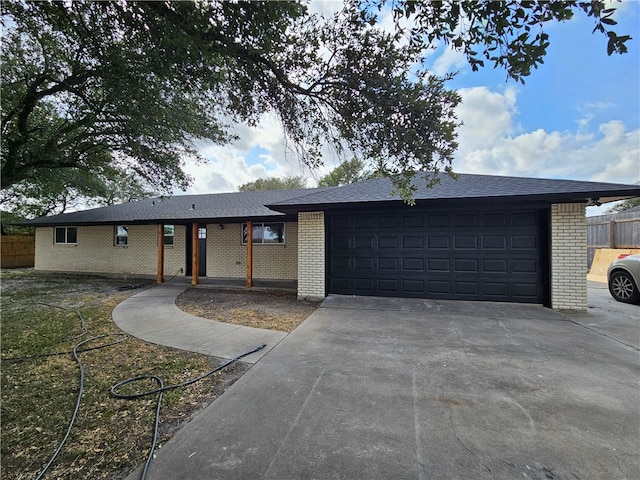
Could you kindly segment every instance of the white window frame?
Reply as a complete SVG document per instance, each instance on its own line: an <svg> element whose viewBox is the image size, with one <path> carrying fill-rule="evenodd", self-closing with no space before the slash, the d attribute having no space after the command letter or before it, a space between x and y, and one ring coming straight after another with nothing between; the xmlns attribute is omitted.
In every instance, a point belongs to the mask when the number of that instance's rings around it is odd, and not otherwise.
<svg viewBox="0 0 640 480"><path fill-rule="evenodd" d="M129 227L125 225L114 225L114 245L118 247L127 247L128 245L129 231ZM119 233L119 229L124 229L124 233L120 232ZM124 243L121 243L119 239L124 239Z"/></svg>
<svg viewBox="0 0 640 480"><path fill-rule="evenodd" d="M59 245L77 245L78 227L74 226L55 226L54 229L54 244ZM64 242L58 242L58 229L64 229ZM71 242L68 241L69 237L69 230L71 229L75 230L75 241Z"/></svg>

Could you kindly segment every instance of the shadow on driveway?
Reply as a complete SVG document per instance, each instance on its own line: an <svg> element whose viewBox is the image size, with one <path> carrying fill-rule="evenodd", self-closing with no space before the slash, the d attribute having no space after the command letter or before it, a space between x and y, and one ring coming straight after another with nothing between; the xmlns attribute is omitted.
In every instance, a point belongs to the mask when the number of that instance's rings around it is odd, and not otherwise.
<svg viewBox="0 0 640 480"><path fill-rule="evenodd" d="M420 479L640 479L639 455L640 443L639 351L627 332L638 332L638 315L623 318L615 329L592 313L567 315L537 306L490 303L407 300L332 296L224 394L159 450L148 479Z"/></svg>

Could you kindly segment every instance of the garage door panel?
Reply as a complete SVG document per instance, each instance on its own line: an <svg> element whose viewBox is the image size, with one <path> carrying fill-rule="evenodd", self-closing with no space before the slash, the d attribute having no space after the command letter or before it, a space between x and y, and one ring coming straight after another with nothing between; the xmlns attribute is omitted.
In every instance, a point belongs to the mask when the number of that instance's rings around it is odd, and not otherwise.
<svg viewBox="0 0 640 480"><path fill-rule="evenodd" d="M504 299L508 298L509 292L509 285L505 282L484 282L483 285L484 295L487 297L493 298L497 300Z"/></svg>
<svg viewBox="0 0 640 480"><path fill-rule="evenodd" d="M429 295L433 295L438 296L445 295L449 296L451 293L451 286L449 281L429 280L427 284L428 288L427 292Z"/></svg>
<svg viewBox="0 0 640 480"><path fill-rule="evenodd" d="M394 215L390 215L388 216L379 216L378 220L378 224L379 228L383 229L388 228L392 228L396 229L400 227L399 221L399 217Z"/></svg>
<svg viewBox="0 0 640 480"><path fill-rule="evenodd" d="M427 226L431 228L435 228L448 227L450 226L451 219L449 215L439 214L427 214Z"/></svg>
<svg viewBox="0 0 640 480"><path fill-rule="evenodd" d="M542 303L545 284L544 271L545 252L540 249L547 241L539 235L546 230L538 224L546 218L538 210L524 211L467 212L454 211L434 213L418 209L415 214L399 214L365 215L359 220L358 214L329 216L328 286L330 293L419 297L446 299L462 299Z"/></svg>
<svg viewBox="0 0 640 480"><path fill-rule="evenodd" d="M424 268L424 258L408 258L406 257L402 259L402 265L403 271L408 272L416 272L423 273L425 269Z"/></svg>
<svg viewBox="0 0 640 480"><path fill-rule="evenodd" d="M454 249L459 250L470 250L468 249L476 250L478 247L478 240L477 236L455 236L453 241Z"/></svg>
<svg viewBox="0 0 640 480"><path fill-rule="evenodd" d="M402 281L402 291L411 294L424 294L425 288L425 281L421 279L407 279Z"/></svg>
<svg viewBox="0 0 640 480"><path fill-rule="evenodd" d="M398 272L400 264L400 259L396 257L391 258L385 257L381 257L378 261L378 270L385 272Z"/></svg>
<svg viewBox="0 0 640 480"><path fill-rule="evenodd" d="M331 237L329 244L331 251L337 252L350 250L351 246L350 241L352 237L347 235L336 234Z"/></svg>
<svg viewBox="0 0 640 480"><path fill-rule="evenodd" d="M532 235L515 235L511 237L511 245L513 249L520 250L524 249L536 251L537 247L537 240L536 236Z"/></svg>
<svg viewBox="0 0 640 480"><path fill-rule="evenodd" d="M493 273L504 274L508 272L508 262L506 259L496 258L491 259L483 259L482 264L483 272L488 273Z"/></svg>
<svg viewBox="0 0 640 480"><path fill-rule="evenodd" d="M329 291L332 292L338 293L342 292L345 293L353 290L353 283L351 279L347 278L331 277L329 280Z"/></svg>
<svg viewBox="0 0 640 480"><path fill-rule="evenodd" d="M480 291L480 287L478 282L467 282L459 281L454 283L454 286L456 295L462 296L466 295L475 297L479 295Z"/></svg>
<svg viewBox="0 0 640 480"><path fill-rule="evenodd" d="M427 261L428 268L428 272L432 272L447 273L451 271L451 259L447 258L428 258Z"/></svg>
<svg viewBox="0 0 640 480"><path fill-rule="evenodd" d="M380 279L377 284L378 290L381 294L393 295L395 296L401 292L400 284L400 280L396 279Z"/></svg>
<svg viewBox="0 0 640 480"><path fill-rule="evenodd" d="M375 267L376 261L375 257L371 256L372 257L354 257L353 262L355 269L355 271L360 272L375 272Z"/></svg>
<svg viewBox="0 0 640 480"><path fill-rule="evenodd" d="M376 292L374 287L375 283L373 279L360 277L354 280L354 286L356 294L367 295L374 295Z"/></svg>
<svg viewBox="0 0 640 480"><path fill-rule="evenodd" d="M336 274L342 272L342 273L350 276L353 270L352 261L353 257L345 256L332 256L329 261L329 266L330 270Z"/></svg>
<svg viewBox="0 0 640 480"><path fill-rule="evenodd" d="M390 249L394 250L398 249L401 244L400 240L401 240L400 236L398 235L391 236L387 235L380 235L378 238L378 247L381 249Z"/></svg>
<svg viewBox="0 0 640 480"><path fill-rule="evenodd" d="M442 235L433 235L429 234L427 243L429 250L440 249L444 249L448 250L450 247L450 237Z"/></svg>
<svg viewBox="0 0 640 480"><path fill-rule="evenodd" d="M538 217L536 212L516 212L511 214L511 224L514 226L535 226L537 223L537 217Z"/></svg>
<svg viewBox="0 0 640 480"><path fill-rule="evenodd" d="M512 286L512 296L516 298L525 299L533 299L537 298L538 293L536 284L524 283L514 283Z"/></svg>
<svg viewBox="0 0 640 480"><path fill-rule="evenodd" d="M424 236L420 235L416 236L417 235L402 235L402 249L424 249L425 245Z"/></svg>
<svg viewBox="0 0 640 480"><path fill-rule="evenodd" d="M351 222L355 229L371 229L377 227L377 216L371 215L366 215L364 216L359 216L353 217Z"/></svg>
<svg viewBox="0 0 640 480"><path fill-rule="evenodd" d="M478 259L455 259L454 264L454 272L459 273L479 273L478 264Z"/></svg>
<svg viewBox="0 0 640 480"><path fill-rule="evenodd" d="M512 263L512 273L529 274L534 274L534 275L538 273L538 264L536 260L530 259L515 259Z"/></svg>
<svg viewBox="0 0 640 480"><path fill-rule="evenodd" d="M374 235L368 235L364 236L362 235L358 235L353 237L352 243L355 249L360 250L370 250L375 248L375 239Z"/></svg>
<svg viewBox="0 0 640 480"><path fill-rule="evenodd" d="M402 228L406 229L411 228L424 228L424 219L423 215L403 215L402 218Z"/></svg>
<svg viewBox="0 0 640 480"><path fill-rule="evenodd" d="M506 235L483 235L481 238L481 245L484 250L503 250L507 248L507 242L508 240Z"/></svg>
<svg viewBox="0 0 640 480"><path fill-rule="evenodd" d="M478 215L476 214L464 213L466 214L455 214L453 218L453 225L456 227L469 227L473 226L474 227L478 225Z"/></svg>

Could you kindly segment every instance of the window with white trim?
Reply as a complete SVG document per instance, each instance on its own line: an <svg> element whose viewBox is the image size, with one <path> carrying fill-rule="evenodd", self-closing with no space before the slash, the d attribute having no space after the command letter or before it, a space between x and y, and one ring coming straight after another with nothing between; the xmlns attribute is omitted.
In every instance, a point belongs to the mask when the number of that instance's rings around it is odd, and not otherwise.
<svg viewBox="0 0 640 480"><path fill-rule="evenodd" d="M122 225L116 225L115 228L115 246L128 246L128 226Z"/></svg>
<svg viewBox="0 0 640 480"><path fill-rule="evenodd" d="M77 227L68 227L55 227L55 233L54 244L77 244Z"/></svg>
<svg viewBox="0 0 640 480"><path fill-rule="evenodd" d="M252 240L253 244L285 244L285 226L284 222L274 222L272 223L252 223ZM247 225L245 222L242 226L242 244L247 244Z"/></svg>

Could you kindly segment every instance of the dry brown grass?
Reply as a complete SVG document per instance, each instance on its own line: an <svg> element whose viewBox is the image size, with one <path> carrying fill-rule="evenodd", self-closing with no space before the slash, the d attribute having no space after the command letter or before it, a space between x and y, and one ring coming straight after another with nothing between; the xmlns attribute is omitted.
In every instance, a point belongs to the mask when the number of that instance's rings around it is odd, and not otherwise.
<svg viewBox="0 0 640 480"><path fill-rule="evenodd" d="M111 319L111 312L116 305L136 291L120 292L116 287L132 282L98 277L39 274L29 270L2 271L2 326L1 457L3 479L33 479L52 455L65 432L74 407L78 389L78 367L70 354L17 361L13 358L69 351L83 338L121 333ZM108 389L118 381L142 374L154 374L163 378L166 384L180 383L208 371L222 362L218 359L149 344L131 337L124 342L107 348L80 353L85 370L85 389L77 420L68 442L44 478L77 479L121 479L145 459L151 442L155 398L132 401L114 399L109 394ZM166 442L175 430L218 396L248 368L247 364L238 363L194 385L165 394L161 416L160 443ZM82 332L76 310L84 316L90 334L80 338L74 338ZM114 338L109 336L86 345L90 347ZM66 308L62 309L40 303Z"/></svg>
<svg viewBox="0 0 640 480"><path fill-rule="evenodd" d="M291 332L313 312L318 308L319 302L303 301L297 300L296 294L286 291L259 289L199 287L189 289L177 298L176 305L181 309L191 314L204 318L234 324L286 332Z"/></svg>

